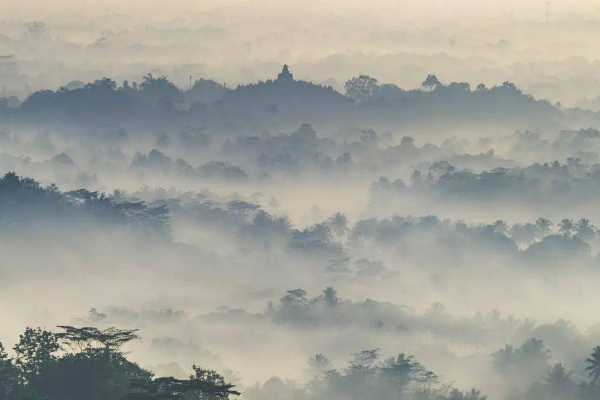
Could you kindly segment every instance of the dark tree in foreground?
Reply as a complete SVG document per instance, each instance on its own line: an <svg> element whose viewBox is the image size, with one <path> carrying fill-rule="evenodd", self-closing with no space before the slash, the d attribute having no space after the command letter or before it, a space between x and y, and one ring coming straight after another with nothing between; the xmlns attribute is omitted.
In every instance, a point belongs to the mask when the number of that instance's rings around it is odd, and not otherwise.
<svg viewBox="0 0 600 400"><path fill-rule="evenodd" d="M19 376L17 368L13 365L13 360L9 358L1 342L0 345L0 399L11 399L17 397L19 390Z"/></svg>
<svg viewBox="0 0 600 400"><path fill-rule="evenodd" d="M232 385L227 383L221 375L214 371L193 366L194 373L188 380L180 380L170 377L153 379L153 374L126 358L126 353L121 352L121 347L132 340L139 338L135 330L112 328L102 329L87 327L59 326L64 332L54 333L38 328L27 328L15 347L16 359L11 360L0 342L0 400L112 400L135 399L196 400L227 400L230 395L239 395Z"/></svg>
<svg viewBox="0 0 600 400"><path fill-rule="evenodd" d="M561 391L566 391L572 384L571 378L572 372L566 372L565 365L561 363L557 363L548 371L548 375L545 379L545 381L550 388L554 390Z"/></svg>
<svg viewBox="0 0 600 400"><path fill-rule="evenodd" d="M584 370L589 371L589 376L595 384L600 376L600 346L596 346L594 350L590 357L586 361L586 363L589 364Z"/></svg>
<svg viewBox="0 0 600 400"><path fill-rule="evenodd" d="M487 400L487 396L482 395L480 391L473 388L469 391L463 392L457 389L452 390L446 400Z"/></svg>
<svg viewBox="0 0 600 400"><path fill-rule="evenodd" d="M17 356L15 363L20 372L21 382L28 383L33 379L40 374L43 367L57 360L55 354L60 348L56 334L39 328L30 328L28 327L20 337L19 342L15 345L14 350Z"/></svg>
<svg viewBox="0 0 600 400"><path fill-rule="evenodd" d="M214 371L193 366L195 374L186 380L175 379L171 377L161 378L157 378L153 380L133 380L130 386L130 391L124 398L124 400L226 400L232 395L239 396L241 393L234 390L234 385L226 383L223 377Z"/></svg>
<svg viewBox="0 0 600 400"><path fill-rule="evenodd" d="M110 328L102 331L91 327L78 328L64 325L62 333L54 333L40 329L27 328L14 349L17 355L16 364L20 371L22 391L30 396L36 395L43 399L76 400L112 400L119 399L126 394L131 379L150 379L153 375L127 359L118 350L125 343L137 337L133 331ZM63 353L60 357L56 354L62 349L68 348L73 352Z"/></svg>
<svg viewBox="0 0 600 400"><path fill-rule="evenodd" d="M139 380L146 381L151 379L152 373L142 368L137 364L128 360L121 353L109 353L101 349L90 348L82 352L73 354L67 354L53 362L44 364L39 373L28 385L28 390L50 399L65 400L113 400L120 399L128 393L131 380Z"/></svg>

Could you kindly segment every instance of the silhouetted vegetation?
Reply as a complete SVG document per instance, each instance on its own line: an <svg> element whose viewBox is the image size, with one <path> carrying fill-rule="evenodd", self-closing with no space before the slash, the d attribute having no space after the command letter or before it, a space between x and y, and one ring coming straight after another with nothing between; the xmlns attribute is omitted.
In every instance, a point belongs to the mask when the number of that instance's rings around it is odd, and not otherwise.
<svg viewBox="0 0 600 400"><path fill-rule="evenodd" d="M387 126L421 118L447 122L467 119L476 122L488 121L496 123L524 121L527 117L553 124L562 118L562 111L545 101L538 101L518 90L514 84L507 82L489 89L481 86L472 91L469 84L456 82L444 86L433 74L427 77L420 89L404 90L392 84L381 84L374 78L364 75L348 80L345 85L346 93L342 94L329 87L298 80L281 78L242 86L230 90L212 81L200 80L187 90L178 88L165 76L155 77L148 73L139 84L126 82L121 85L109 78L103 78L76 88L62 87L55 91L44 90L33 93L19 106L5 107L4 112L20 121L58 121L71 123L138 124L156 123L167 120L171 123L194 122L220 130L266 126L281 124L291 125L306 122L335 125L342 121L349 124L369 121L370 125Z"/></svg>
<svg viewBox="0 0 600 400"><path fill-rule="evenodd" d="M168 209L164 207L149 207L143 202L132 202L116 203L114 199L103 194L82 189L62 193L57 186L53 185L42 187L40 183L30 178L22 178L10 172L0 179L0 222L8 227L16 227L49 223L89 222L91 224L102 224L129 225L146 228L160 234L166 234L168 230Z"/></svg>
<svg viewBox="0 0 600 400"><path fill-rule="evenodd" d="M119 349L128 342L138 338L134 331L112 328L102 330L92 327L82 327L62 326L63 332L55 333L39 328L27 328L14 348L15 358L9 358L0 344L0 398L8 400L32 399L65 400L169 399L174 400L206 399L219 400L228 399L230 395L240 395L217 372L193 366L194 373L187 381L169 377L155 378L152 372L127 359L126 354Z"/></svg>

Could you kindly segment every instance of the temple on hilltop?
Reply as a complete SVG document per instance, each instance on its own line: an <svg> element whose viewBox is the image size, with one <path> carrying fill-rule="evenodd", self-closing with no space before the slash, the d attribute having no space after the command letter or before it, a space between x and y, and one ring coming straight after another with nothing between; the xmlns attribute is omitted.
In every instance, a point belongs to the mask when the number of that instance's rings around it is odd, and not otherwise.
<svg viewBox="0 0 600 400"><path fill-rule="evenodd" d="M278 74L277 81L293 81L293 74L290 73L287 63L283 67L282 72Z"/></svg>

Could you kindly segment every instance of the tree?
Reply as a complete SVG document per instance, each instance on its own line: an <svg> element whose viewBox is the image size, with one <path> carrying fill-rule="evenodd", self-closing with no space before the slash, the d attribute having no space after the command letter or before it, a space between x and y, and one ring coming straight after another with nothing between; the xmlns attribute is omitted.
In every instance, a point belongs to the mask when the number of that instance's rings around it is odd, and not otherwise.
<svg viewBox="0 0 600 400"><path fill-rule="evenodd" d="M13 360L9 358L1 342L0 345L0 399L13 399L17 397L20 390L19 376L17 368L13 365Z"/></svg>
<svg viewBox="0 0 600 400"><path fill-rule="evenodd" d="M562 219L558 225L559 231L560 234L566 237L570 237L574 228L574 224L572 220L568 219Z"/></svg>
<svg viewBox="0 0 600 400"><path fill-rule="evenodd" d="M55 354L60 348L57 337L54 333L38 328L35 329L28 327L20 337L19 342L14 346L14 350L17 356L15 363L19 369L22 382L28 382L40 373L41 369L47 364L56 360Z"/></svg>
<svg viewBox="0 0 600 400"><path fill-rule="evenodd" d="M318 354L317 354L313 357L309 359L308 363L310 368L317 372L321 373L327 371L331 369L331 362L324 354L320 353Z"/></svg>
<svg viewBox="0 0 600 400"><path fill-rule="evenodd" d="M538 218L535 224L537 229L538 235L542 238L550 234L551 232L551 228L553 224L549 219L543 218Z"/></svg>
<svg viewBox="0 0 600 400"><path fill-rule="evenodd" d="M591 241L595 236L595 227L590 223L589 219L581 218L575 225L575 230L578 237L585 241Z"/></svg>
<svg viewBox="0 0 600 400"><path fill-rule="evenodd" d="M493 223L493 227L494 231L495 232L502 235L507 235L509 230L508 226L506 222L502 220L497 220L497 221Z"/></svg>
<svg viewBox="0 0 600 400"><path fill-rule="evenodd" d="M86 327L78 328L70 326L58 326L65 331L56 335L56 337L72 350L76 352L82 352L88 349L94 348L98 346L105 351L112 353L118 352L123 345L133 340L138 339L137 330L119 329L112 327L103 330L93 327Z"/></svg>
<svg viewBox="0 0 600 400"><path fill-rule="evenodd" d="M376 363L379 358L378 348L371 350L366 350L356 353L351 353L353 359L350 363L349 370L353 374L362 374L367 373L374 368Z"/></svg>
<svg viewBox="0 0 600 400"><path fill-rule="evenodd" d="M337 291L332 287L327 287L319 297L319 300L323 301L326 305L330 307L334 307L338 305L339 299L337 295Z"/></svg>
<svg viewBox="0 0 600 400"><path fill-rule="evenodd" d="M377 79L371 77L367 75L360 75L359 77L355 77L347 81L345 84L346 95L351 98L358 102L363 102L371 100L380 92L380 86Z"/></svg>
<svg viewBox="0 0 600 400"><path fill-rule="evenodd" d="M233 391L234 385L226 382L223 376L213 370L203 368L193 365L194 374L190 376L189 381L199 388L192 390L191 398L201 400L227 400L230 395L239 395L240 393L234 390Z"/></svg>
<svg viewBox="0 0 600 400"><path fill-rule="evenodd" d="M38 395L42 398L68 400L108 400L119 399L126 394L131 379L150 380L153 374L141 368L136 364L127 360L119 350L122 345L137 337L133 331L113 328L102 330L90 327L78 328L62 325L63 332L57 334L40 329L27 328L14 349L17 355L16 364L19 368L25 393ZM73 351L59 357L55 354L61 347L61 343Z"/></svg>
<svg viewBox="0 0 600 400"><path fill-rule="evenodd" d="M473 388L469 391L461 391L455 388L453 388L449 395L445 397L448 400L486 400L488 396L481 395L480 391Z"/></svg>
<svg viewBox="0 0 600 400"><path fill-rule="evenodd" d="M335 236L341 237L345 235L348 231L348 220L346 216L338 212L328 219L328 225Z"/></svg>
<svg viewBox="0 0 600 400"><path fill-rule="evenodd" d="M565 367L562 363L557 363L548 371L548 375L545 379L546 384L553 390L562 391L566 391L572 384L571 378L572 372L567 373Z"/></svg>
<svg viewBox="0 0 600 400"><path fill-rule="evenodd" d="M442 86L436 75L430 74L429 74L423 82L422 85L425 89L432 91L436 89L441 86Z"/></svg>
<svg viewBox="0 0 600 400"><path fill-rule="evenodd" d="M158 378L149 381L143 380L132 380L129 391L123 398L123 400L227 400L231 394L237 396L242 393L234 390L234 385L225 383L223 377L213 371L200 369L194 366L195 373L188 380L182 380L171 377Z"/></svg>
<svg viewBox="0 0 600 400"><path fill-rule="evenodd" d="M410 177L411 186L415 188L420 189L424 187L425 181L420 171L418 170L414 170Z"/></svg>
<svg viewBox="0 0 600 400"><path fill-rule="evenodd" d="M120 400L124 399L185 400L227 400L230 395L240 395L225 379L215 371L193 366L194 372L187 381L173 378L165 378L153 379L153 374L127 359L120 349L122 345L138 337L135 330L111 328L102 330L91 327L76 328L71 326L62 326L64 332L56 334L40 329L27 328L15 348L19 369L15 368L0 343L0 400ZM60 347L61 342L73 352L63 352L58 356L54 354ZM22 374L26 377L19 379L18 374Z"/></svg>
<svg viewBox="0 0 600 400"><path fill-rule="evenodd" d="M409 383L417 378L420 374L424 372L424 369L419 362L417 362L413 356L408 356L401 352L396 358L391 357L385 361L382 367L382 373L386 376L392 379L394 387L396 385L398 396L400 397L405 388Z"/></svg>
<svg viewBox="0 0 600 400"><path fill-rule="evenodd" d="M143 77L143 82L139 85L140 89L139 94L153 106L157 105L160 99L164 105L166 98L172 103L181 103L183 100L183 95L179 89L165 76L154 78L152 74L148 74Z"/></svg>
<svg viewBox="0 0 600 400"><path fill-rule="evenodd" d="M286 305L292 306L305 306L308 302L306 298L306 291L302 289L291 289L293 290L288 290L286 295L281 299L281 302Z"/></svg>
<svg viewBox="0 0 600 400"><path fill-rule="evenodd" d="M87 91L97 94L103 94L105 95L110 94L116 91L118 86L116 82L109 78L104 77L104 78L96 80L93 82L86 84L84 88Z"/></svg>
<svg viewBox="0 0 600 400"><path fill-rule="evenodd" d="M594 348L593 352L590 357L586 361L586 363L589 364L584 370L589 371L589 375L592 379L593 384L594 382L595 384L600 376L600 345Z"/></svg>
<svg viewBox="0 0 600 400"><path fill-rule="evenodd" d="M506 90L513 91L518 91L518 90L515 84L508 81L504 81L501 87Z"/></svg>
<svg viewBox="0 0 600 400"><path fill-rule="evenodd" d="M528 246L535 242L538 231L537 226L529 222L524 224L515 224L511 227L510 232L511 238L516 242L523 245Z"/></svg>
<svg viewBox="0 0 600 400"><path fill-rule="evenodd" d="M107 400L120 399L128 393L131 380L144 381L150 381L153 375L150 371L145 370L137 364L126 359L125 355L118 353L111 353L99 348L89 348L83 351L72 354L68 353L52 362L44 364L40 369L39 374L33 377L28 384L28 390L49 398L59 400Z"/></svg>
<svg viewBox="0 0 600 400"><path fill-rule="evenodd" d="M42 38L47 35L49 31L49 27L42 21L34 21L27 23L27 36L31 39L38 39Z"/></svg>
<svg viewBox="0 0 600 400"><path fill-rule="evenodd" d="M494 369L508 379L513 380L513 384L518 385L529 384L528 378L541 379L545 376L549 367L547 362L550 357L550 351L546 348L541 340L531 339L518 348L508 345L492 354L494 361Z"/></svg>

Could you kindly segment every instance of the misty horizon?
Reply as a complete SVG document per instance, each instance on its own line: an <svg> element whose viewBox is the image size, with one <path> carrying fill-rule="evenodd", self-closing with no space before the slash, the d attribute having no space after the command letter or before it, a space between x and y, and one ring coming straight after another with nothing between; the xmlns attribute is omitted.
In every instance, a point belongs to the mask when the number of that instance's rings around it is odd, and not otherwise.
<svg viewBox="0 0 600 400"><path fill-rule="evenodd" d="M600 274L600 72L598 32L600 5L593 1L441 0L408 1L276 0L75 1L0 0L0 316L0 400L600 400L600 320L596 311Z"/></svg>

